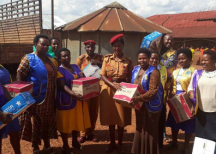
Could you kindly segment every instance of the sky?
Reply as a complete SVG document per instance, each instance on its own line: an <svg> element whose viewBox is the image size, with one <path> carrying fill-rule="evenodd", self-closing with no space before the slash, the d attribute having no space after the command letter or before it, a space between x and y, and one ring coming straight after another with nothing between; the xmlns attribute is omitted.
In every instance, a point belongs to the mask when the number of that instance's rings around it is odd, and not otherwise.
<svg viewBox="0 0 216 154"><path fill-rule="evenodd" d="M216 0L116 0L116 1L121 4L129 10L145 18L153 15L160 14L172 14L179 13L192 12L203 11L212 10L216 10ZM88 14L101 8L115 1L115 0L54 0L54 7L55 15L59 16L62 19L66 22L69 22ZM51 0L42 0L43 14L51 15ZM10 0L0 0L0 5L11 2ZM17 0L11 0L15 1Z"/></svg>

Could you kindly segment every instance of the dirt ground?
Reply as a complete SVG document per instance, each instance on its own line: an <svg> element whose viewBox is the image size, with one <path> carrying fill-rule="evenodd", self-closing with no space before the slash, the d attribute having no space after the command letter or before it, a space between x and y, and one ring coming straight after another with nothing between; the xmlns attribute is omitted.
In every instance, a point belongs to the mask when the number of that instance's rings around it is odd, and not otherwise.
<svg viewBox="0 0 216 154"><path fill-rule="evenodd" d="M109 136L108 127L106 126L102 126L101 127L100 122L98 117L95 133L95 136L101 141L97 143L89 142L85 142L82 146L82 150L78 150L71 148L71 151L75 154L103 154L105 149L109 143ZM126 152L126 154L130 154L131 149L135 130L136 129L135 122L135 113L133 109L132 116L132 125L126 127L125 129L124 140L123 144L125 148ZM184 133L180 131L178 139L179 143L179 148L177 149L171 150L167 149L167 143L164 143L164 148L161 154L180 154L179 152L183 144L184 140ZM2 148L2 154L12 154L14 153L10 144L9 138L5 139L3 139ZM60 136L55 140L51 140L51 145L56 152L57 154L61 154L62 141ZM32 148L30 143L25 141L21 141L21 150L22 154L31 154L32 152ZM171 132L169 128L167 128L167 133L171 138ZM69 139L69 144L72 148L71 136ZM190 146L192 150L193 142L193 138L190 143ZM47 151L43 151L44 154L49 154L49 152ZM41 150L43 147L43 143L40 147ZM111 154L117 154L117 152L116 151Z"/></svg>
<svg viewBox="0 0 216 154"><path fill-rule="evenodd" d="M98 117L95 133L95 136L101 141L97 143L89 142L85 142L82 146L82 150L78 150L71 148L72 152L75 154L103 154L105 149L109 143L109 136L108 127L106 126L102 126L101 127L100 122ZM124 140L123 144L125 148L126 154L131 154L131 150L134 134L136 128L135 123L135 113L133 110L132 115L132 125L126 127L125 129ZM169 150L167 147L167 143L164 143L165 146L162 150L161 154L180 154L180 152L179 152L183 145L184 141L184 133L180 131L178 137L179 145L178 149ZM2 144L2 154L12 154L14 153L10 144L9 138L5 139L3 139ZM55 140L51 140L51 145L56 153L61 154L62 141L60 136ZM21 141L21 150L22 154L30 154L32 153L32 149L31 144L25 141ZM194 136L193 136L190 143L190 148L192 151L193 145ZM170 138L171 136L171 131L168 127L166 131ZM71 136L69 139L69 144L72 148ZM197 69L201 69L201 66L195 65L194 65ZM42 152L45 154L49 154L49 152L45 151ZM116 150L111 154L117 154ZM40 149L44 148L41 144Z"/></svg>

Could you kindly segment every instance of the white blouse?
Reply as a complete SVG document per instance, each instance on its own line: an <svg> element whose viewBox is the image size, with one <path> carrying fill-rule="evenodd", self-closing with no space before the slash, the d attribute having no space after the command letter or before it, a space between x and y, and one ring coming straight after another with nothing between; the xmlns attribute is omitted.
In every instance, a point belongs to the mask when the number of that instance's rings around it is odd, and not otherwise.
<svg viewBox="0 0 216 154"><path fill-rule="evenodd" d="M198 97L197 95L199 109L200 109L205 112L216 112L216 70L211 72L203 71L203 72L199 80L198 79L197 93ZM194 73L193 74L190 83L188 87L188 91L189 91L193 90L193 86L192 81L193 81Z"/></svg>

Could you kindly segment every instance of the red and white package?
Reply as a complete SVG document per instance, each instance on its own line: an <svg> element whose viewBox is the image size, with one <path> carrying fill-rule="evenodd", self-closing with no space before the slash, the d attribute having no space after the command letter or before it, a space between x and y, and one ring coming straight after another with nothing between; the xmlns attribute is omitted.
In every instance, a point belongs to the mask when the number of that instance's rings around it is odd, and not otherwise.
<svg viewBox="0 0 216 154"><path fill-rule="evenodd" d="M168 104L175 120L177 124L178 123L183 122L191 119L192 116L191 109L193 106L191 102L189 97L186 92L182 92L184 93L181 93L168 100Z"/></svg>
<svg viewBox="0 0 216 154"><path fill-rule="evenodd" d="M71 85L72 83L72 91L81 95L85 98L83 99L87 99L98 96L100 94L99 79L95 77L84 77L86 78L81 78L76 80L72 80Z"/></svg>
<svg viewBox="0 0 216 154"><path fill-rule="evenodd" d="M121 82L123 83L120 83L120 84L122 88L122 90L120 91L116 91L116 92L113 97L117 102L124 106L137 109L138 110L140 110L143 104L143 102L138 102L137 104L133 105L131 102L133 97L138 96L141 94L143 94L146 92L140 87L138 86L140 85L128 83Z"/></svg>
<svg viewBox="0 0 216 154"><path fill-rule="evenodd" d="M9 84L6 84L5 86L6 88L9 92L12 97L14 97L19 94L23 92L29 92L31 95L33 88L33 83L21 81L16 81Z"/></svg>

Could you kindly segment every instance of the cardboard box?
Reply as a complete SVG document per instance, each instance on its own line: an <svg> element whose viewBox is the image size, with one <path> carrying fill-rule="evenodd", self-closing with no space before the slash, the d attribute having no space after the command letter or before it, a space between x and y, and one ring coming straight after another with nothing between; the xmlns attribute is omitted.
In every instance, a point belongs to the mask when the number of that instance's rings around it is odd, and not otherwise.
<svg viewBox="0 0 216 154"><path fill-rule="evenodd" d="M149 49L149 47L152 41L156 39L158 37L162 35L162 33L155 31L149 34L150 35L145 36L143 40L140 48L145 48Z"/></svg>
<svg viewBox="0 0 216 154"><path fill-rule="evenodd" d="M120 84L122 88L122 90L120 91L116 91L116 92L113 97L117 102L124 106L132 108L139 110L140 110L143 104L143 102L138 102L137 104L133 105L131 102L133 97L138 96L141 94L143 94L146 92L143 89L136 84L126 83L123 82L121 83Z"/></svg>
<svg viewBox="0 0 216 154"><path fill-rule="evenodd" d="M9 84L6 84L5 86L9 92L12 97L14 97L20 93L25 92L29 91L27 92L32 93L33 85L33 83L21 81L16 81Z"/></svg>
<svg viewBox="0 0 216 154"><path fill-rule="evenodd" d="M192 154L216 154L216 143L213 141L197 137L195 137L193 149Z"/></svg>
<svg viewBox="0 0 216 154"><path fill-rule="evenodd" d="M172 98L168 100L168 104L173 115L177 124L178 123L185 121L190 120L192 115L191 110L191 109L193 106L191 102L189 97L186 92L184 92L180 94L175 96Z"/></svg>
<svg viewBox="0 0 216 154"><path fill-rule="evenodd" d="M86 78L81 78L76 80L72 80L72 91L74 91L76 93L80 94L85 98L83 99L87 99L98 96L100 94L99 85L99 79L94 77L84 77Z"/></svg>
<svg viewBox="0 0 216 154"><path fill-rule="evenodd" d="M101 69L96 65L91 65L91 63L90 63L83 69L83 73L84 73L86 77L95 77L100 79L101 78L100 71Z"/></svg>
<svg viewBox="0 0 216 154"><path fill-rule="evenodd" d="M0 110L3 112L12 113L15 115L11 118L14 119L20 115L22 113L28 108L36 102L33 98L29 92L24 92L19 94L4 105L0 108ZM0 129L4 127L7 124L3 124L1 121L0 123Z"/></svg>

